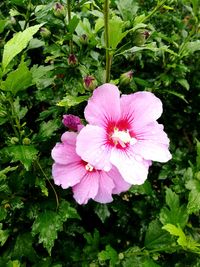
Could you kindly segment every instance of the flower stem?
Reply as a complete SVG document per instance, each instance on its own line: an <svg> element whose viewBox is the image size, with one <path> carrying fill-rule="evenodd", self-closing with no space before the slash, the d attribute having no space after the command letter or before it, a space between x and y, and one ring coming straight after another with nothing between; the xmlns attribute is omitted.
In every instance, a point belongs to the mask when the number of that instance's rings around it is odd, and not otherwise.
<svg viewBox="0 0 200 267"><path fill-rule="evenodd" d="M69 0L67 0L67 9L68 21L68 25L70 23L71 19L71 1ZM73 42L74 41L70 40L69 41L70 54L74 53L73 52Z"/></svg>
<svg viewBox="0 0 200 267"><path fill-rule="evenodd" d="M109 34L109 0L105 0L104 9L104 20L105 34L105 38L106 54L106 82L109 82L110 80L110 74L111 68L112 56L110 55L110 51Z"/></svg>
<svg viewBox="0 0 200 267"><path fill-rule="evenodd" d="M44 171L41 165L40 164L39 160L38 159L35 161L39 168L41 172L45 178L48 182L52 189L55 195L57 208L59 207L59 201L58 196L55 189L50 180Z"/></svg>
<svg viewBox="0 0 200 267"><path fill-rule="evenodd" d="M163 1L159 1L156 7L145 17L144 18L141 22L142 23L143 23L151 17L164 5L167 0L161 0Z"/></svg>

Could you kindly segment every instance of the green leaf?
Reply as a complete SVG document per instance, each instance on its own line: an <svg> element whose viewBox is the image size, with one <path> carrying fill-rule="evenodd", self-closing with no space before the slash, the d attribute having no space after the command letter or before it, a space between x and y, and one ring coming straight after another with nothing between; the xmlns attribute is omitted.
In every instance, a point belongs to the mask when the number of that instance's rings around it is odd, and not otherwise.
<svg viewBox="0 0 200 267"><path fill-rule="evenodd" d="M188 42L185 46L184 51L185 49L185 56L186 56L191 53L193 53L200 50L200 40L195 40L197 41Z"/></svg>
<svg viewBox="0 0 200 267"><path fill-rule="evenodd" d="M53 81L55 77L51 77L52 75L51 69L52 71L54 68L54 66L44 66L42 65L38 67L37 65L33 65L33 66L30 70L32 74L33 82L37 87L39 89L43 89L52 84Z"/></svg>
<svg viewBox="0 0 200 267"><path fill-rule="evenodd" d="M134 77L133 79L136 83L136 84L140 85L144 87L148 87L146 88L151 87L151 83L146 80L142 79L138 77Z"/></svg>
<svg viewBox="0 0 200 267"><path fill-rule="evenodd" d="M186 183L186 188L190 190L187 207L187 210L188 214L196 213L197 212L200 210L200 182L197 180L190 180L190 181Z"/></svg>
<svg viewBox="0 0 200 267"><path fill-rule="evenodd" d="M28 47L28 49L33 49L38 48L44 46L45 46L45 42L40 40L36 38L32 38L34 39L30 40Z"/></svg>
<svg viewBox="0 0 200 267"><path fill-rule="evenodd" d="M12 198L9 203L10 205L10 207L12 210L21 209L24 207L24 202L23 202L21 197L17 196L16 196Z"/></svg>
<svg viewBox="0 0 200 267"><path fill-rule="evenodd" d="M31 262L33 262L37 259L37 255L32 245L33 241L33 239L30 233L28 232L18 235L16 240L12 256L15 258L19 258L24 257L28 258Z"/></svg>
<svg viewBox="0 0 200 267"><path fill-rule="evenodd" d="M105 250L104 250L99 253L98 252L98 257L99 261L105 261L109 260L109 266L112 267L116 266L116 264L118 260L118 255L116 251L109 245L107 245Z"/></svg>
<svg viewBox="0 0 200 267"><path fill-rule="evenodd" d="M14 261L9 260L7 264L6 263L6 267L21 267L21 265L19 261L18 260L14 260Z"/></svg>
<svg viewBox="0 0 200 267"><path fill-rule="evenodd" d="M151 197L154 193L153 189L152 188L151 183L147 180L143 183L145 184L139 185L135 185L130 188L129 191L135 194L150 195Z"/></svg>
<svg viewBox="0 0 200 267"><path fill-rule="evenodd" d="M3 246L7 240L9 236L9 230L2 230L2 226L3 226L0 222L0 246Z"/></svg>
<svg viewBox="0 0 200 267"><path fill-rule="evenodd" d="M30 86L32 85L32 75L27 66L25 62L22 61L16 70L9 73L5 81L1 82L0 86L2 90L9 91L11 91L14 95L19 91L25 90L26 89Z"/></svg>
<svg viewBox="0 0 200 267"><path fill-rule="evenodd" d="M117 3L117 7L123 19L124 20L126 21L130 21L134 19L134 15L135 16L137 12L139 7L137 2L133 0L118 0Z"/></svg>
<svg viewBox="0 0 200 267"><path fill-rule="evenodd" d="M122 31L124 24L124 22L118 17L116 16L109 20L109 44L111 49L115 50L123 38L127 35L129 31L122 32Z"/></svg>
<svg viewBox="0 0 200 267"><path fill-rule="evenodd" d="M57 232L62 230L63 224L64 222L70 218L80 219L79 218L79 216L74 208L72 208L68 202L63 200L60 205L59 208L58 212L47 210L37 216L32 226L32 232L33 236L39 234L39 243L43 243L44 248L46 248L49 254L51 254L51 250L57 237Z"/></svg>
<svg viewBox="0 0 200 267"><path fill-rule="evenodd" d="M196 164L197 170L200 170L200 143L196 138L196 145L197 153L196 160Z"/></svg>
<svg viewBox="0 0 200 267"><path fill-rule="evenodd" d="M13 58L23 50L27 46L29 42L33 37L33 36L39 29L43 24L39 24L39 25L32 26L26 29L22 32L19 32L17 33L5 44L3 54L2 65L3 69L7 69L6 68Z"/></svg>
<svg viewBox="0 0 200 267"><path fill-rule="evenodd" d="M98 216L102 222L103 224L107 218L110 217L110 212L107 205L103 204L97 204L95 208L95 212Z"/></svg>
<svg viewBox="0 0 200 267"><path fill-rule="evenodd" d="M151 222L150 223L145 236L145 240L144 243L146 248L151 250L156 249L162 250L165 251L169 251L173 250L172 245L171 247L172 241L172 240L170 236L164 231L163 231L161 223L157 220L155 220Z"/></svg>
<svg viewBox="0 0 200 267"><path fill-rule="evenodd" d="M189 90L190 88L190 86L187 80L185 79L178 79L177 82L183 86L186 90Z"/></svg>
<svg viewBox="0 0 200 267"><path fill-rule="evenodd" d="M14 145L16 146L12 146L4 148L0 151L1 153L5 153L7 156L12 158L12 162L20 161L24 166L26 170L30 170L29 169L32 163L35 159L37 155L38 151L36 150L34 146L18 145Z"/></svg>
<svg viewBox="0 0 200 267"><path fill-rule="evenodd" d="M7 210L2 206L0 206L0 221L4 220L6 218L7 214Z"/></svg>
<svg viewBox="0 0 200 267"><path fill-rule="evenodd" d="M186 237L184 233L180 227L178 226L177 228L175 225L171 224L167 224L165 225L161 228L167 231L172 235L174 236L178 236L179 237L177 241L179 245L183 246L181 247L185 247L187 246L187 242Z"/></svg>
<svg viewBox="0 0 200 267"><path fill-rule="evenodd" d="M61 203L60 203L58 212L60 220L63 222L64 222L68 219L70 218L73 219L80 219L80 218L79 214L78 214L76 209L70 206L70 203L64 200L63 199Z"/></svg>
<svg viewBox="0 0 200 267"><path fill-rule="evenodd" d="M162 90L159 92L164 93L168 93L176 96L181 99L185 102L188 103L188 101L186 100L184 95L175 91L171 90Z"/></svg>
<svg viewBox="0 0 200 267"><path fill-rule="evenodd" d="M74 106L75 106L83 102L88 100L89 96L85 95L86 96L76 96L68 95L62 99L57 105L60 106L69 107L67 108Z"/></svg>
<svg viewBox="0 0 200 267"><path fill-rule="evenodd" d="M5 27L7 23L7 20L5 20L1 19L0 22L0 33L2 33L3 32Z"/></svg>
<svg viewBox="0 0 200 267"><path fill-rule="evenodd" d="M142 257L141 257L137 255L134 255L132 256L128 258L128 257L122 262L122 266L124 267L137 266L142 266L143 261Z"/></svg>
<svg viewBox="0 0 200 267"><path fill-rule="evenodd" d="M39 234L39 243L43 243L43 245L47 250L49 254L51 254L51 250L57 237L57 232L61 230L62 228L62 224L58 219L57 213L52 211L46 211L44 212L39 214L35 221L34 222L32 228L32 232L33 236Z"/></svg>
<svg viewBox="0 0 200 267"><path fill-rule="evenodd" d="M131 246L128 250L123 253L119 253L118 258L123 261L121 262L123 267L137 266L144 267L160 267L160 265L156 264L156 262L151 259L149 255L148 257L148 252L147 252L140 248L136 246L132 247Z"/></svg>
<svg viewBox="0 0 200 267"><path fill-rule="evenodd" d="M18 116L18 117L20 121L23 117L24 119L24 117L28 111L28 108L26 107L22 107L20 104L20 98L18 97L17 96L13 104L15 114Z"/></svg>
<svg viewBox="0 0 200 267"><path fill-rule="evenodd" d="M186 208L184 205L180 206L179 196L169 188L167 188L166 193L166 205L167 203L168 207L163 207L160 213L160 220L163 224L164 225L170 223L176 225L180 225L183 229L186 224L188 220L188 216Z"/></svg>
<svg viewBox="0 0 200 267"><path fill-rule="evenodd" d="M36 186L40 188L43 195L47 197L49 193L48 190L47 186L46 188L46 184L45 180L37 177L35 182L35 186Z"/></svg>
<svg viewBox="0 0 200 267"><path fill-rule="evenodd" d="M149 258L147 259L143 262L143 263L142 267L162 267L156 263L156 262Z"/></svg>
<svg viewBox="0 0 200 267"><path fill-rule="evenodd" d="M72 18L67 26L67 27L69 31L69 33L73 34L80 20L77 16L73 16L73 18Z"/></svg>
<svg viewBox="0 0 200 267"><path fill-rule="evenodd" d="M100 29L104 27L104 19L100 17L100 18L97 19L95 23L95 29L94 30L96 34Z"/></svg>
<svg viewBox="0 0 200 267"><path fill-rule="evenodd" d="M177 228L176 226L171 224L166 224L168 225L163 226L163 229L167 231L172 235L174 236L178 236L177 243L185 250L193 252L200 254L200 243L199 243L190 236L186 236L185 234L179 226Z"/></svg>
<svg viewBox="0 0 200 267"><path fill-rule="evenodd" d="M200 192L196 191L197 190L192 190L189 194L189 196L187 208L188 213L190 214L198 212L200 209Z"/></svg>
<svg viewBox="0 0 200 267"><path fill-rule="evenodd" d="M17 167L13 167L7 166L9 167L4 168L6 169L0 170L0 181L2 179L6 179L6 177L7 179L6 174L12 171L14 171L19 167L15 166Z"/></svg>
<svg viewBox="0 0 200 267"><path fill-rule="evenodd" d="M25 6L26 0L10 0L11 3L17 5L21 6Z"/></svg>
<svg viewBox="0 0 200 267"><path fill-rule="evenodd" d="M47 122L42 122L40 125L39 133L38 134L37 139L40 139L40 141L44 141L47 140L53 136L55 131L58 129L59 129L60 125L60 121L58 120L51 120Z"/></svg>

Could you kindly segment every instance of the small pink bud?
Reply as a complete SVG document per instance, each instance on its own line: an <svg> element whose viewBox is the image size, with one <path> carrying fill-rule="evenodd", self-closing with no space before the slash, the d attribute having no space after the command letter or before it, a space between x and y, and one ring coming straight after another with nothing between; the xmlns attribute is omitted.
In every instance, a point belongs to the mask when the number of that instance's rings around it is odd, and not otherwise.
<svg viewBox="0 0 200 267"><path fill-rule="evenodd" d="M132 79L133 75L133 71L131 70L125 73L121 74L120 79L120 84L122 85L126 85L130 83Z"/></svg>
<svg viewBox="0 0 200 267"><path fill-rule="evenodd" d="M57 2L57 4L56 2L53 8L53 12L55 17L62 19L66 16L66 12L65 8L62 4Z"/></svg>
<svg viewBox="0 0 200 267"><path fill-rule="evenodd" d="M92 76L89 75L83 78L83 80L85 89L90 90L94 90L96 88L97 84L96 79Z"/></svg>
<svg viewBox="0 0 200 267"><path fill-rule="evenodd" d="M82 127L79 127L83 125L80 118L77 116L70 114L66 115L63 115L63 118L62 123L63 123L65 127L69 128L70 130L77 131Z"/></svg>
<svg viewBox="0 0 200 267"><path fill-rule="evenodd" d="M70 54L68 58L68 64L74 66L72 65L76 65L78 61L75 55L74 54Z"/></svg>
<svg viewBox="0 0 200 267"><path fill-rule="evenodd" d="M148 39L149 35L150 37L150 32L146 30L147 31L143 31L145 32L143 33L145 37L145 39Z"/></svg>

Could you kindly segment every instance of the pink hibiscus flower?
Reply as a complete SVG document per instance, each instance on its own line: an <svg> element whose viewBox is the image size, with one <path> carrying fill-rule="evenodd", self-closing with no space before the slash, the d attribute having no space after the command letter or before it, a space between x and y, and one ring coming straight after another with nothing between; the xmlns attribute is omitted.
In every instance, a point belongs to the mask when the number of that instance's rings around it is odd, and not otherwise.
<svg viewBox="0 0 200 267"><path fill-rule="evenodd" d="M120 96L120 92L116 86L111 84L104 84L95 90L85 109L85 117L89 124L81 130L77 138L77 146L76 150L83 160L90 163L94 167L105 171L109 171L113 165L118 169L125 181L131 184L142 184L146 180L148 173L148 168L151 164L152 160L161 162L165 162L172 158L168 149L169 145L169 140L166 134L163 130L163 126L156 121L162 115L162 103L155 95L149 92L138 92L133 94Z"/></svg>
<svg viewBox="0 0 200 267"><path fill-rule="evenodd" d="M103 203L107 203L112 201L112 194L118 194L129 189L131 185L124 181L117 169L115 167L111 168L109 172L104 172L106 171L96 169L91 165L83 160L77 155L76 150L76 145L77 133L71 132L65 132L61 138L62 143L57 143L52 152L52 157L55 162L53 165L52 172L53 178L56 185L60 185L64 189L72 187L73 192L75 200L80 204L86 204L89 199L93 199L98 202Z"/></svg>

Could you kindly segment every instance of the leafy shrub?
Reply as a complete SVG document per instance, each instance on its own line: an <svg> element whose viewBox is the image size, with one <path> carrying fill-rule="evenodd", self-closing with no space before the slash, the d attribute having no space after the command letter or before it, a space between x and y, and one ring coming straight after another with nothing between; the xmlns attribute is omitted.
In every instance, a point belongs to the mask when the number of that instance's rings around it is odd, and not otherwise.
<svg viewBox="0 0 200 267"><path fill-rule="evenodd" d="M200 13L198 0L175 1L171 0L151 1L115 0L110 1L108 44L105 37L104 4L103 0L85 1L62 1L61 6L54 1L20 0L7 0L0 3L0 54L1 58L0 81L0 241L1 250L0 266L50 266L54 267L67 266L142 266L146 267L167 266L200 266L200 240L199 230L200 192L200 144L198 140L200 80L200 53L199 27ZM145 183L140 186L134 186L127 192L115 197L113 202L107 205L91 202L80 207L74 200L70 190L64 190L54 184L51 175L52 162L51 151L65 129L61 122L63 114L70 113L83 118L83 111L87 101L95 87L110 80L119 87L122 93L128 94L141 90L152 92L161 98L164 105L164 113L161 120L170 138L173 159L165 164L154 164ZM134 77L125 77L130 70ZM90 84L86 83L88 77L92 77Z"/></svg>

